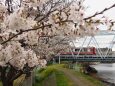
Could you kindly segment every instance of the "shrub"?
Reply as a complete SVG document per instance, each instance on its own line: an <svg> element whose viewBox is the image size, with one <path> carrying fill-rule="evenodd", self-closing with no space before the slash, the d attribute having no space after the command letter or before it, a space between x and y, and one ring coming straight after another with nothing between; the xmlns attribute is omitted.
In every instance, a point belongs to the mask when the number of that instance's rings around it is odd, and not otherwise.
<svg viewBox="0 0 115 86"><path fill-rule="evenodd" d="M38 72L38 74L36 74L35 78L36 82L40 82L50 75L55 71L55 68L51 67L48 67L44 69L40 69Z"/></svg>

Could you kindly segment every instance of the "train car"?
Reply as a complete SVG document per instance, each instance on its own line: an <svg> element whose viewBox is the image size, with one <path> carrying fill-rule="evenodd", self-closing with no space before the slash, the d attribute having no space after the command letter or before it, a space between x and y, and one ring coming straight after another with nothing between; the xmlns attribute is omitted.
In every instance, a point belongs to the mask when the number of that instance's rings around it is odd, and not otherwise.
<svg viewBox="0 0 115 86"><path fill-rule="evenodd" d="M62 52L61 55L72 55L72 54L76 55L80 54L78 55L96 55L96 48L94 47L90 47L86 48L88 47L84 47L82 48L77 48L73 49L73 52Z"/></svg>

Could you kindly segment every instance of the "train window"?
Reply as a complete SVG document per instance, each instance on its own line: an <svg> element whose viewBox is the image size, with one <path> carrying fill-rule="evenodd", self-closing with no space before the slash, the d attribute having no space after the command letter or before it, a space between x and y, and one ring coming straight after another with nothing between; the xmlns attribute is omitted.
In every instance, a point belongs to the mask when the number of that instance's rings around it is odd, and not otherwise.
<svg viewBox="0 0 115 86"><path fill-rule="evenodd" d="M80 50L83 52L86 50L82 49Z"/></svg>
<svg viewBox="0 0 115 86"><path fill-rule="evenodd" d="M87 51L90 52L90 48L88 48Z"/></svg>
<svg viewBox="0 0 115 86"><path fill-rule="evenodd" d="M79 51L81 49L75 49L75 51Z"/></svg>
<svg viewBox="0 0 115 86"><path fill-rule="evenodd" d="M87 48L84 48L84 51L87 51Z"/></svg>

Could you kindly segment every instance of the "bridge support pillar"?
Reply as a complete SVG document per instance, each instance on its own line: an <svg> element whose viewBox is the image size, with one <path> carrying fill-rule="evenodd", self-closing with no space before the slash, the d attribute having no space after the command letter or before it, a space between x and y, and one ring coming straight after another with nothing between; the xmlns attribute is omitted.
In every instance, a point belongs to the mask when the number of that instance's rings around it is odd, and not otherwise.
<svg viewBox="0 0 115 86"><path fill-rule="evenodd" d="M60 63L60 54L59 56L59 65Z"/></svg>
<svg viewBox="0 0 115 86"><path fill-rule="evenodd" d="M81 72L85 74L97 73L97 70L94 68L90 67L90 64L93 64L89 62L83 62L85 63L81 63L82 67Z"/></svg>
<svg viewBox="0 0 115 86"><path fill-rule="evenodd" d="M81 72L87 74L88 73L87 68L89 67L90 63L86 62L82 62L81 65L82 66L80 70Z"/></svg>

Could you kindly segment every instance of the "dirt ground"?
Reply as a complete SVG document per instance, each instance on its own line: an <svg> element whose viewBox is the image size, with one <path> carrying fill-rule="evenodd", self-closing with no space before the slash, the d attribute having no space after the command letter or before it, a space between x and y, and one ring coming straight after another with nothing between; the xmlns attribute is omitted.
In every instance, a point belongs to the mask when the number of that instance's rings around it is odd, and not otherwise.
<svg viewBox="0 0 115 86"><path fill-rule="evenodd" d="M74 72L70 70L66 69L62 69L61 71L63 71L66 76L72 81L74 86L94 86L94 84L80 77L76 77Z"/></svg>

